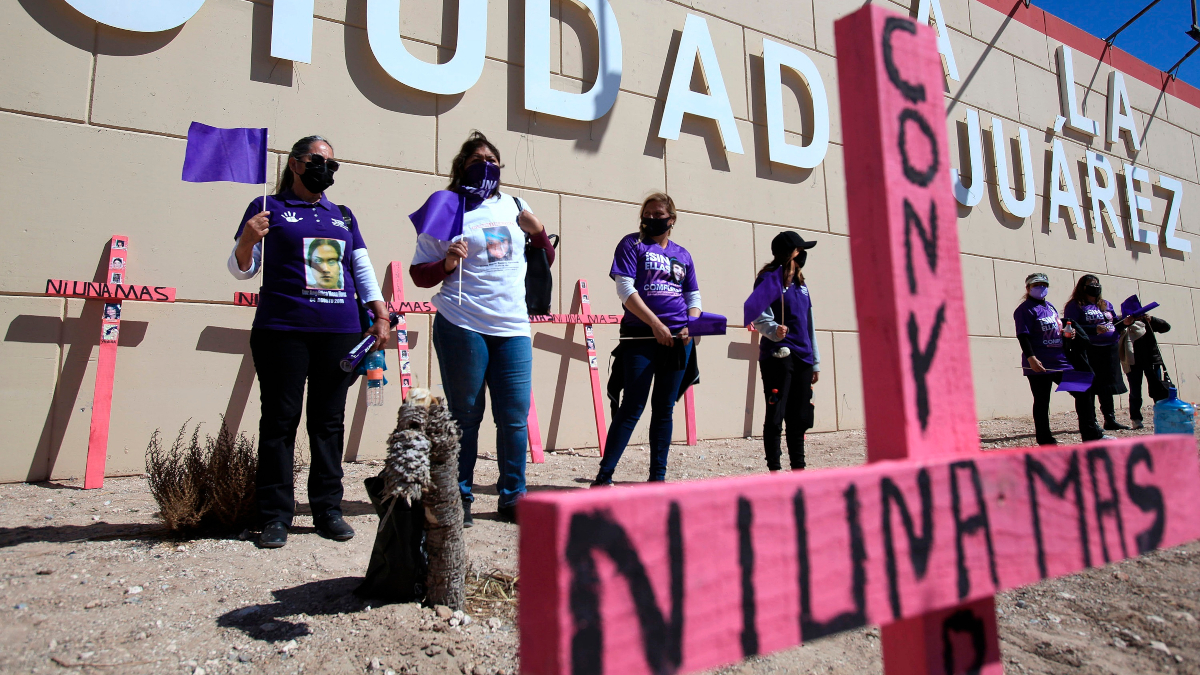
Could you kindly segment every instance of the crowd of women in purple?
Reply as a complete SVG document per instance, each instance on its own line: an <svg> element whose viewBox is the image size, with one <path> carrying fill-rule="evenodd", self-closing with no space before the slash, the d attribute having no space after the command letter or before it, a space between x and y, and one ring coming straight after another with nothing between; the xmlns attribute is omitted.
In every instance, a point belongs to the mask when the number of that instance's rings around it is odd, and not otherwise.
<svg viewBox="0 0 1200 675"><path fill-rule="evenodd" d="M387 311L358 221L349 208L326 198L339 167L329 141L312 135L294 143L274 195L254 200L240 220L227 266L236 279L262 278L250 343L261 394L256 491L263 548L284 546L295 512L293 469L296 436L303 404L312 457L307 490L317 533L342 542L355 536L341 513L345 403L355 374L342 372L338 362L365 334L376 337L376 350L386 347L390 334ZM501 191L501 151L483 135L473 131L452 162L448 189L437 192L411 217L419 232L409 274L418 287L439 288L431 301L437 310L432 333L447 405L461 432L459 478L465 525L470 528L479 433L489 392L496 431L498 518L515 523L517 503L526 492L525 468L532 375L532 350L527 296L527 254L553 264L555 249L541 222L525 202ZM649 482L666 480L675 403L698 378L697 338L689 335L689 319L701 316L701 290L695 262L687 249L672 239L679 216L673 198L657 191L643 199L637 229L617 242L609 275L625 311L610 371L611 423L593 487L607 487L649 401ZM1081 276L1061 316L1048 300L1049 280L1041 273L1026 279L1028 293L1014 314L1024 370L1032 390L1038 443L1054 444L1047 413L1053 384L1072 388L1084 440L1104 438L1104 429L1127 429L1115 419L1113 396L1127 392L1121 372L1129 375L1131 417L1135 428L1141 428L1141 380L1146 379L1153 400L1166 397L1166 378L1154 336L1171 328L1163 320L1148 317L1135 296L1125 302L1119 318L1094 275ZM780 471L785 439L790 470L805 469L804 436L813 425L812 393L821 373L810 292L803 271L812 242L786 230L771 241L772 259L757 274L753 287L764 299L747 319L761 336L759 363L766 405L762 436L768 470ZM1094 400L1099 398L1104 427L1095 420ZM422 220L438 217L448 221L425 229Z"/></svg>

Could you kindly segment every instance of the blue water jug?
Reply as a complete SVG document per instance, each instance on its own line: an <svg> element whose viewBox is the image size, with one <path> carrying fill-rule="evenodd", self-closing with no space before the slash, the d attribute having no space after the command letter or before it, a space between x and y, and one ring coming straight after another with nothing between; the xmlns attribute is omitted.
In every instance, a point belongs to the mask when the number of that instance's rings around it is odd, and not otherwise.
<svg viewBox="0 0 1200 675"><path fill-rule="evenodd" d="M1195 409L1192 405L1178 398L1177 388L1171 387L1167 398L1156 402L1154 406L1154 429L1156 434L1194 434Z"/></svg>

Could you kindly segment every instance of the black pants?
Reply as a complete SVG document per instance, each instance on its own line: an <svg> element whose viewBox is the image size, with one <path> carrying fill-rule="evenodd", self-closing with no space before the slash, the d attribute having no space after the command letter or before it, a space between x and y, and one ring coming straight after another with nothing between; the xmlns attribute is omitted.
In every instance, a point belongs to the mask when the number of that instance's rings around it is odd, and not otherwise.
<svg viewBox="0 0 1200 675"><path fill-rule="evenodd" d="M813 366L792 355L785 358L766 357L759 362L767 402L763 433L766 459L769 470L781 470L781 437L786 423L786 435L790 465L793 470L805 468L804 444L806 431L813 426L814 408L811 402Z"/></svg>
<svg viewBox="0 0 1200 675"><path fill-rule="evenodd" d="M1167 398L1168 392L1162 378L1163 365L1151 364L1144 366L1134 364L1127 376L1129 384L1129 396L1130 416L1133 421L1143 421L1141 410L1143 404L1142 391L1142 380L1146 380L1148 396L1155 402Z"/></svg>
<svg viewBox="0 0 1200 675"><path fill-rule="evenodd" d="M314 518L341 513L344 419L347 391L356 376L341 370L339 360L362 339L360 334L323 333L255 329L251 331L250 345L259 381L261 408L256 486L256 496L262 526L276 521L291 525L295 508L293 476L295 439L300 418L306 379L309 385L306 410L311 459L308 487L309 501Z"/></svg>
<svg viewBox="0 0 1200 675"><path fill-rule="evenodd" d="M1074 398L1081 436L1083 441L1097 440L1103 436L1103 430L1097 422L1095 407L1095 399L1099 399L1101 411L1106 421L1115 420L1114 398L1112 394L1094 394L1086 392L1071 392Z"/></svg>
<svg viewBox="0 0 1200 675"><path fill-rule="evenodd" d="M1029 373L1027 377L1034 400L1032 412L1035 426L1037 444L1053 444L1055 441L1051 432L1049 418L1049 406L1053 385L1061 381L1062 373Z"/></svg>

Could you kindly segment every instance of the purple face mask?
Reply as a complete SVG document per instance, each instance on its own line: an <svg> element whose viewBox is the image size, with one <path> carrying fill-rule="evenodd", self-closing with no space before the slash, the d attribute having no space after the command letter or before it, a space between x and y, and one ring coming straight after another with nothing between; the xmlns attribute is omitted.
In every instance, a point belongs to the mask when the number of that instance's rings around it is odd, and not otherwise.
<svg viewBox="0 0 1200 675"><path fill-rule="evenodd" d="M500 168L495 164L481 161L471 165L465 169L461 187L467 195L469 208L473 208L493 194L499 186Z"/></svg>
<svg viewBox="0 0 1200 675"><path fill-rule="evenodd" d="M1029 296L1035 299L1042 300L1046 298L1049 290L1048 286L1044 286L1038 285L1039 286L1034 286L1029 289Z"/></svg>

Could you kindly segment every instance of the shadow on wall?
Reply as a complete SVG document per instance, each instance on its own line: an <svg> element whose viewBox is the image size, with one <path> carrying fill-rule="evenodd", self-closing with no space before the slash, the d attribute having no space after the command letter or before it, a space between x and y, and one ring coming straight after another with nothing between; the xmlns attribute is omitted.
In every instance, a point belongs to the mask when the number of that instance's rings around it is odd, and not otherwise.
<svg viewBox="0 0 1200 675"><path fill-rule="evenodd" d="M435 95L408 87L392 78L377 61L370 47L366 30L346 24L343 28L344 46L347 70L354 85L372 104L389 111L412 115L433 116L437 114L440 102L444 112L455 105L462 96L440 97L442 101ZM365 14L366 0L348 0L347 16L360 12ZM457 12L457 2L444 2L444 12Z"/></svg>
<svg viewBox="0 0 1200 675"><path fill-rule="evenodd" d="M48 32L63 41L85 52L116 56L136 56L152 53L170 43L181 32L182 27L154 33L138 33L100 25L76 10L63 0L18 0L25 12Z"/></svg>
<svg viewBox="0 0 1200 675"><path fill-rule="evenodd" d="M290 88L293 84L293 61L271 57L272 7L256 4L252 8L251 51L250 80Z"/></svg>
<svg viewBox="0 0 1200 675"><path fill-rule="evenodd" d="M751 91L750 111L755 159L756 177L791 184L801 184L812 175L814 169L805 169L770 161L769 141L766 114L765 67L763 58L758 55L749 55L749 72ZM790 92L797 102L801 115L801 129L800 140L789 139L789 143L808 144L812 141L814 126L814 109L811 95L802 78L790 68L784 66L780 71L783 90ZM831 119L829 123L834 124L838 121Z"/></svg>
<svg viewBox="0 0 1200 675"><path fill-rule="evenodd" d="M211 352L225 354L242 355L241 362L231 390L231 394L224 415L225 422L230 429L235 431L240 428L243 415L249 402L249 397L256 374L250 349L250 330L213 326L206 326L201 332L196 347L197 351Z"/></svg>

